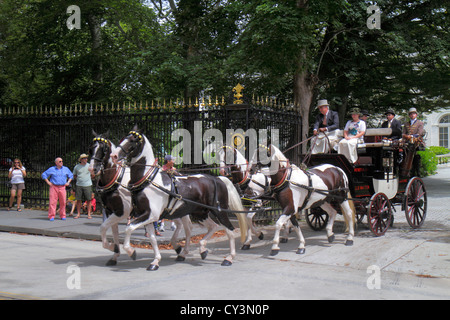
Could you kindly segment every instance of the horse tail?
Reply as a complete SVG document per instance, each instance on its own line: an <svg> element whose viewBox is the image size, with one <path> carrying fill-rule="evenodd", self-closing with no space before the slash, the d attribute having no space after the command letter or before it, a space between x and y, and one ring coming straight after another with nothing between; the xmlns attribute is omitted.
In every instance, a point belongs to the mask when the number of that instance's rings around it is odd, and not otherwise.
<svg viewBox="0 0 450 320"><path fill-rule="evenodd" d="M228 205L230 210L241 211L239 212L235 212L236 217L237 217L241 234L241 243L245 242L247 234L247 227L246 214L242 212L245 210L242 204L241 199L235 187L229 179L225 177L219 177L225 184L227 188L228 194Z"/></svg>

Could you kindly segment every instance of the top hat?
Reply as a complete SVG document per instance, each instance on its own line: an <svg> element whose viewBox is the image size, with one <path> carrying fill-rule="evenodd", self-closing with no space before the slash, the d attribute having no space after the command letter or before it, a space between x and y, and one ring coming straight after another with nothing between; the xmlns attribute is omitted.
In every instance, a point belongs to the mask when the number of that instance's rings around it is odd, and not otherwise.
<svg viewBox="0 0 450 320"><path fill-rule="evenodd" d="M320 108L322 106L328 106L329 108L329 105L327 101L328 100L323 99L325 100L319 100L317 104L317 108Z"/></svg>
<svg viewBox="0 0 450 320"><path fill-rule="evenodd" d="M415 113L417 114L417 109L415 108L410 108L408 114Z"/></svg>
<svg viewBox="0 0 450 320"><path fill-rule="evenodd" d="M385 113L385 115L390 114L391 114L395 116L395 114L394 110L390 109L388 109Z"/></svg>

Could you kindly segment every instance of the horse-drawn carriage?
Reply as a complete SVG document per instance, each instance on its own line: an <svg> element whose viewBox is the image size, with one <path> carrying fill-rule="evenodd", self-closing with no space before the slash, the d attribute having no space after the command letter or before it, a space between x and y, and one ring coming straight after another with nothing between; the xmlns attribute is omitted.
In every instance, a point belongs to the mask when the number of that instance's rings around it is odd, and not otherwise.
<svg viewBox="0 0 450 320"><path fill-rule="evenodd" d="M416 153L422 142L418 139L413 139L409 141L393 141L382 138L391 135L391 129L368 129L365 136L365 143L358 145L358 161L352 165L345 156L334 153L311 155L308 165L313 166L325 163L332 164L344 170L349 180L349 186L352 200L354 205L357 220L360 224L366 215L369 228L375 235L382 236L392 224L394 219L393 212L396 211L394 205L401 205L401 210L405 211L406 219L412 228L419 228L425 220L427 209L427 193L423 182L418 176L413 176L413 172L416 172L419 165ZM328 214L318 206L307 211L305 215L308 225L315 230L321 230L327 225Z"/></svg>

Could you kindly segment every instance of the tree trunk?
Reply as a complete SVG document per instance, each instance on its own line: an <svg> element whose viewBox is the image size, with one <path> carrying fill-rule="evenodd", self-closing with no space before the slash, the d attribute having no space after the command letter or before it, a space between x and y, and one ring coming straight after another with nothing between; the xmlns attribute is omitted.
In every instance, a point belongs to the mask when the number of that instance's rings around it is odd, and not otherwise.
<svg viewBox="0 0 450 320"><path fill-rule="evenodd" d="M310 107L312 102L315 83L316 82L312 81L310 73L301 65L294 76L294 103L295 107L301 116L301 134L299 143L307 138L309 131L309 121ZM307 151L307 144L303 144L302 147L301 152L304 153ZM302 54L303 59L306 59L306 54Z"/></svg>
<svg viewBox="0 0 450 320"><path fill-rule="evenodd" d="M93 59L91 67L94 90L96 98L98 98L98 94L102 91L100 89L103 84L103 73L102 52L101 47L102 43L101 30L101 26L100 21L91 11L87 18L92 41L92 55Z"/></svg>

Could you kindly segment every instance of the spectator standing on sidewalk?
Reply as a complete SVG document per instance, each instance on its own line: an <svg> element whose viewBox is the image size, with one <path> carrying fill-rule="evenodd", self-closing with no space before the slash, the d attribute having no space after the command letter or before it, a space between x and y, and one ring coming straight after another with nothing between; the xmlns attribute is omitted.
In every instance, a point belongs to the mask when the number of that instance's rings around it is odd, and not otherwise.
<svg viewBox="0 0 450 320"><path fill-rule="evenodd" d="M78 160L80 163L75 166L73 172L73 177L76 182L76 186L77 214L78 215L73 218L77 220L80 216L83 199L87 202L87 211L88 219L91 219L91 212L92 188L92 175L89 171L88 159L88 154L81 154Z"/></svg>
<svg viewBox="0 0 450 320"><path fill-rule="evenodd" d="M60 217L62 220L66 220L66 186L69 186L73 178L73 175L69 168L63 166L63 162L62 158L58 157L55 160L55 165L46 170L42 175L42 177L49 186L50 187L49 198L49 204L48 217L50 221L54 221L56 213L56 207L59 200L60 207Z"/></svg>
<svg viewBox="0 0 450 320"><path fill-rule="evenodd" d="M9 203L8 211L12 209L13 203L17 192L17 211L22 211L20 206L22 198L22 192L25 188L25 183L24 179L26 176L26 170L21 161L16 158L13 163L12 166L9 170L8 177L11 181L11 195Z"/></svg>

